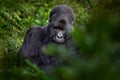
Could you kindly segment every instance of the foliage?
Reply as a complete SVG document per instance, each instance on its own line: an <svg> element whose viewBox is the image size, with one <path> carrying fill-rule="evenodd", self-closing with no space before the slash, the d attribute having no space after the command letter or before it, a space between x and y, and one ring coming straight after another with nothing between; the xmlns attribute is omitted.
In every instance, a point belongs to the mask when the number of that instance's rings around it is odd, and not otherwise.
<svg viewBox="0 0 120 80"><path fill-rule="evenodd" d="M29 1L23 0L13 0L11 1L7 0L3 0L5 1L0 1L0 53L0 80L17 80L21 79L26 80L40 80L38 79L45 80L98 80L120 80L119 73L120 75L120 30L120 26L119 28L120 22L120 5L119 7L120 1L118 0L107 0L103 1L99 0L76 0L72 2L69 0L55 1L57 0L27 0ZM72 7L75 13L76 21L75 19L74 26L74 31L72 34L73 38L76 43L78 51L77 54L81 54L81 58L77 58L74 56L68 55L74 53L75 55L76 51L72 51L63 47L57 47L56 45L52 45L48 46L47 51L47 53L54 53L58 54L58 57L65 59L66 65L60 67L56 67L52 73L48 75L46 74L42 71L34 64L33 64L28 61L26 61L27 65L25 66L17 66L18 61L17 60L17 53L18 49L22 42L26 31L29 27L36 25L40 25L42 28L42 26L47 24L48 20L48 14L53 7L58 4L66 4ZM55 47L56 49L53 48Z"/></svg>

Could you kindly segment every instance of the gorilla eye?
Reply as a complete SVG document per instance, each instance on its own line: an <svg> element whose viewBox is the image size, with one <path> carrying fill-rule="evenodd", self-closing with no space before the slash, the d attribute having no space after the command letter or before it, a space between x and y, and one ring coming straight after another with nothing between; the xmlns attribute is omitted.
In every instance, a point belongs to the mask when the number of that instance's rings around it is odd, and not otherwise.
<svg viewBox="0 0 120 80"><path fill-rule="evenodd" d="M56 15L56 13L54 13L52 17L55 17Z"/></svg>
<svg viewBox="0 0 120 80"><path fill-rule="evenodd" d="M63 30L63 28L58 26L59 27L54 26L53 28L59 30Z"/></svg>
<svg viewBox="0 0 120 80"><path fill-rule="evenodd" d="M57 29L59 28L55 26L52 28Z"/></svg>

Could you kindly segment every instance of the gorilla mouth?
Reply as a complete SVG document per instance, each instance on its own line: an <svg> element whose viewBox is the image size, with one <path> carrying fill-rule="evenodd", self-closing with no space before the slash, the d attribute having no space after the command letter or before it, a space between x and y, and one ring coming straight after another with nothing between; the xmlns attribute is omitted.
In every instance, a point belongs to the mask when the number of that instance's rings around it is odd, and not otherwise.
<svg viewBox="0 0 120 80"><path fill-rule="evenodd" d="M56 36L54 38L53 36L53 41L57 43L64 43L65 42L65 38L60 38Z"/></svg>
<svg viewBox="0 0 120 80"><path fill-rule="evenodd" d="M56 38L57 42L65 42L65 40L62 36L62 38L59 38L57 35Z"/></svg>

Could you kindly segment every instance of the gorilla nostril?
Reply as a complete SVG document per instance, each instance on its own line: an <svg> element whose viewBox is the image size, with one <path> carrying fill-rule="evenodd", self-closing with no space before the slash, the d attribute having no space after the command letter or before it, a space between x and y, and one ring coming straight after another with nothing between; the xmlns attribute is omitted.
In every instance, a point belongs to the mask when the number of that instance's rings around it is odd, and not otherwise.
<svg viewBox="0 0 120 80"><path fill-rule="evenodd" d="M63 38L63 36L62 32L59 32L57 35L58 38Z"/></svg>
<svg viewBox="0 0 120 80"><path fill-rule="evenodd" d="M63 36L61 36L57 35L57 38L63 38Z"/></svg>

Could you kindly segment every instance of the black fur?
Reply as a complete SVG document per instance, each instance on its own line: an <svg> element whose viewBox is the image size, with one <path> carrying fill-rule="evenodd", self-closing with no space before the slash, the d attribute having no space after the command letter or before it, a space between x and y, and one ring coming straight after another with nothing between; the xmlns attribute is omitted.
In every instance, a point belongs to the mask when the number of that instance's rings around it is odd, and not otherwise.
<svg viewBox="0 0 120 80"><path fill-rule="evenodd" d="M37 64L41 69L45 70L49 69L53 66L57 65L61 63L61 61L57 59L58 58L54 56L56 55L49 55L49 56L44 54L42 50L43 47L48 44L53 43L58 44L60 43L54 43L56 42L52 41L51 34L55 32L51 31L51 28L55 26L66 27L66 26L68 27L69 25L72 26L74 18L74 16L72 11L69 6L63 5L59 5L54 8L53 9L50 14L49 19L49 24L47 26L41 27L37 26L39 27L31 27L31 28L27 30L23 43L18 52L18 56L24 59L28 58L31 62ZM68 31L65 35L66 41L63 43L62 44L66 46L70 46L71 42L72 43L68 33ZM65 29L64 27L64 31L66 31Z"/></svg>

